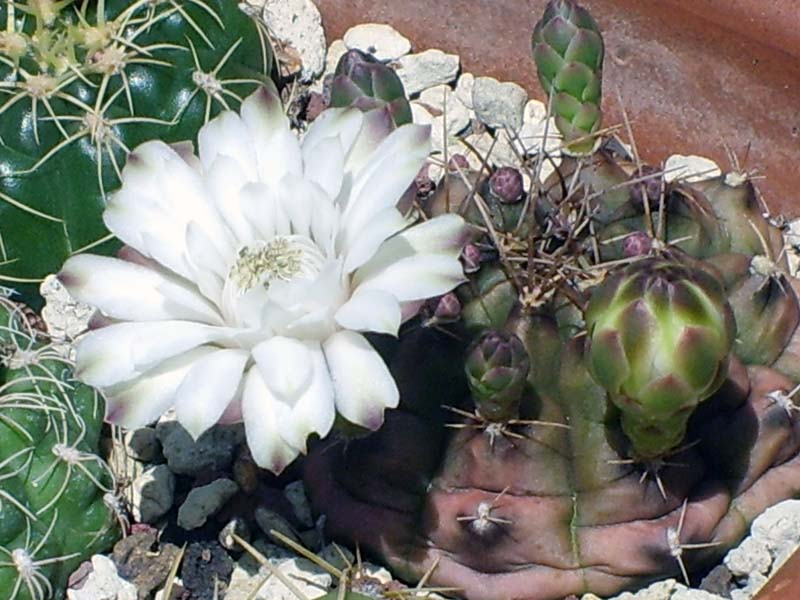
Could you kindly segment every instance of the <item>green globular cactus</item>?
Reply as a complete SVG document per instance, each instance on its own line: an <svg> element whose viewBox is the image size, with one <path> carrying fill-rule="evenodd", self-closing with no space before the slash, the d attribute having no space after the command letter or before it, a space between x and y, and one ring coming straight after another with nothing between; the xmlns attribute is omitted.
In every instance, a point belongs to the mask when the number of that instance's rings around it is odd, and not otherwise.
<svg viewBox="0 0 800 600"><path fill-rule="evenodd" d="M0 594L7 600L46 600L63 598L68 577L80 563L95 553L107 550L119 536L121 519L116 510L113 474L97 454L104 410L102 400L95 391L72 379L72 365L27 324L19 306L0 298Z"/></svg>
<svg viewBox="0 0 800 600"><path fill-rule="evenodd" d="M698 404L716 392L727 376L728 361L735 335L735 323L721 284L706 272L664 259L652 258L642 260L614 273L595 289L585 313L586 328L590 340L587 357L591 374L609 393L610 399L622 413L621 426L633 445L633 453L642 460L665 456L684 439L688 420Z"/></svg>
<svg viewBox="0 0 800 600"><path fill-rule="evenodd" d="M399 577L457 589L467 600L556 600L589 592L606 597L675 575L692 584L746 535L754 519L772 504L800 495L800 282L789 272L782 233L767 214L746 174L730 173L702 181L666 181L662 168L633 161L607 135L593 152L563 158L556 171L522 203L506 204L491 195L490 174L464 169L465 186L436 189L423 209L430 215L451 211L464 215L480 232L461 256L470 280L455 291L462 306L460 322L430 327L414 322L386 353L401 394L398 410L389 412L381 430L356 440L327 440L310 451L304 475L313 508L326 515L327 533L381 557ZM602 47L592 20L572 1L554 0L537 29L539 61L560 67L568 48L592 49L598 65ZM509 340L518 340L527 355L525 385L519 385L516 368L526 362ZM555 114L566 92L557 92L552 98ZM473 210L476 196L485 199L486 211ZM525 207L515 214L495 211Z"/></svg>
<svg viewBox="0 0 800 600"><path fill-rule="evenodd" d="M375 118L386 117L394 128L413 121L411 109L401 81L395 71L372 56L356 49L351 49L340 58L334 73L330 94L330 107L345 107L354 106L368 114L373 113Z"/></svg>
<svg viewBox="0 0 800 600"><path fill-rule="evenodd" d="M116 249L100 217L108 194L117 188L128 151L150 138L173 142L195 139L199 128L222 109L237 109L242 99L264 82L272 66L272 57L263 27L239 9L235 0L161 0L132 2L128 0L1 0L0 9L0 220L3 224L0 248L0 280L16 286L25 299L38 304L35 285L46 275L57 271L67 257L85 249L110 253Z"/></svg>
<svg viewBox="0 0 800 600"><path fill-rule="evenodd" d="M533 55L542 87L549 96L556 125L564 137L567 151L577 154L591 153L596 145L595 133L599 128L602 120L601 101L602 68L604 55L604 44L599 28L591 15L574 0L550 0L540 21L536 24L532 38Z"/></svg>

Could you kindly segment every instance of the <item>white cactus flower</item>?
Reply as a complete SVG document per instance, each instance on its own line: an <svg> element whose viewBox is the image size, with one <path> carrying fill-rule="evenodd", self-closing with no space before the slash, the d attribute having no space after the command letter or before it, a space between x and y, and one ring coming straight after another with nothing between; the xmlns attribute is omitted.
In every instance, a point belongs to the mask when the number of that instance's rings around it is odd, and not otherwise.
<svg viewBox="0 0 800 600"><path fill-rule="evenodd" d="M291 130L274 88L264 87L243 102L240 114L223 112L200 130L196 157L189 145L170 146L160 141L145 142L130 155L122 174L122 187L111 199L103 216L107 226L125 245L119 259L86 254L71 257L58 276L76 299L94 305L106 319L77 343L77 377L105 392L108 420L133 429L153 421L172 406L184 427L196 438L216 423L244 422L248 444L257 464L278 473L305 449L309 434L327 435L338 411L346 420L374 430L382 424L384 409L397 407L399 393L388 368L361 332L397 334L400 324L415 314L424 299L446 293L465 279L458 259L467 231L460 216L446 215L413 225L395 206L429 154L429 128L410 124L392 130L384 112L365 115L356 109L327 109L309 128L302 140Z"/></svg>

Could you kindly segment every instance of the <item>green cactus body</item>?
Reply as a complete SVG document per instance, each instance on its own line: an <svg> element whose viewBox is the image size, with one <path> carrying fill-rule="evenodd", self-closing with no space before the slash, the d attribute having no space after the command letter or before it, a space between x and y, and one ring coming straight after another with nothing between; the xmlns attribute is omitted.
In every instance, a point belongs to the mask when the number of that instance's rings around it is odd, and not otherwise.
<svg viewBox="0 0 800 600"><path fill-rule="evenodd" d="M345 107L354 106L367 113L374 113L374 118L379 118L384 114L396 128L413 120L410 106L402 83L394 69L382 63L370 55L358 50L350 50L341 57L337 65L331 87L330 103L332 107Z"/></svg>
<svg viewBox="0 0 800 600"><path fill-rule="evenodd" d="M9 600L44 600L63 598L67 579L78 565L95 553L107 550L119 535L118 518L113 500L114 482L110 470L97 454L103 415L102 400L95 391L72 379L72 366L49 345L44 343L26 326L19 309L6 300L0 300L0 492L0 589Z"/></svg>
<svg viewBox="0 0 800 600"><path fill-rule="evenodd" d="M223 108L237 109L241 100L265 80L272 63L268 44L258 25L231 0L195 0L66 2L1 0L0 7L0 125L0 220L3 224L0 248L0 279L16 286L28 301L38 297L34 285L47 274L57 271L67 257L87 248L111 253L115 248L100 217L108 194L118 187L119 175L129 149L155 137L170 142L194 140L200 127Z"/></svg>
<svg viewBox="0 0 800 600"><path fill-rule="evenodd" d="M716 391L727 376L727 363L735 335L733 315L720 284L706 272L660 259L645 259L613 274L594 291L585 315L590 344L587 356L592 375L609 393L611 399L621 412L622 427L632 444L635 454L643 458L652 458L664 455L683 440L688 419L697 405Z"/></svg>
<svg viewBox="0 0 800 600"><path fill-rule="evenodd" d="M542 19L537 23L532 38L533 54L542 88L549 94L556 125L567 143L567 150L577 154L591 153L597 144L593 134L598 131L602 120L601 99L602 68L604 53L603 40L598 27L591 15L573 0L550 0Z"/></svg>

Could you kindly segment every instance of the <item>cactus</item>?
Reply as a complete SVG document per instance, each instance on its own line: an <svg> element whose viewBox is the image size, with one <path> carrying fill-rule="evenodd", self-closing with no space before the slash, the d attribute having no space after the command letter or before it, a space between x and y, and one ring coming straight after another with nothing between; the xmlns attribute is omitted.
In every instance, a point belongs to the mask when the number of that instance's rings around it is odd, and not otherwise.
<svg viewBox="0 0 800 600"><path fill-rule="evenodd" d="M373 113L375 118L386 118L393 128L412 122L411 108L401 81L395 71L390 67L383 64L372 56L356 49L351 49L339 59L331 85L330 102L331 107L343 107L354 106L369 114Z"/></svg>
<svg viewBox="0 0 800 600"><path fill-rule="evenodd" d="M72 365L27 324L20 306L0 298L0 482L0 589L8 600L44 600L63 598L68 577L80 563L95 553L107 550L119 535L113 477L108 467L97 454L103 414L102 400L95 391L72 380Z"/></svg>
<svg viewBox="0 0 800 600"><path fill-rule="evenodd" d="M800 419L794 397L800 390L800 282L788 273L781 231L765 216L752 184L738 172L694 183L664 181L660 169L619 156L598 134L596 151L563 159L557 171L523 202L508 205L491 192L488 173L465 172L475 190L450 191L449 209L470 218L484 233L470 248L469 282L456 290L462 307L460 322L430 327L415 322L386 352L401 392L400 408L390 413L382 430L357 440L328 439L312 451L305 465L305 479L313 507L325 514L328 533L382 558L400 576L414 581L431 572L430 585L457 587L468 600L554 600L586 592L607 595L675 575L689 582L695 570L707 568L745 535L753 519L774 503L800 494ZM590 17L571 0L552 0L536 34L554 45L560 32L593 31ZM425 209L438 214L449 208L435 198Z"/></svg>
<svg viewBox="0 0 800 600"><path fill-rule="evenodd" d="M546 7L544 15L536 25L532 38L533 53L542 87L549 96L557 127L567 142L567 149L574 153L582 154L593 150L596 143L594 135L600 126L602 117L600 102L601 96L603 53L603 40L598 27L591 15L574 0L551 0Z"/></svg>
<svg viewBox="0 0 800 600"><path fill-rule="evenodd" d="M96 1L2 0L0 7L0 173L0 221L4 222L0 247L0 280L12 283L29 301L36 301L35 284L48 273L56 272L67 257L89 247L107 253L115 249L100 216L108 194L118 188L120 172L129 149L155 137L170 142L194 139L200 127L223 108L238 108L239 102L264 80L273 63L265 35L257 24L237 8L233 0Z"/></svg>

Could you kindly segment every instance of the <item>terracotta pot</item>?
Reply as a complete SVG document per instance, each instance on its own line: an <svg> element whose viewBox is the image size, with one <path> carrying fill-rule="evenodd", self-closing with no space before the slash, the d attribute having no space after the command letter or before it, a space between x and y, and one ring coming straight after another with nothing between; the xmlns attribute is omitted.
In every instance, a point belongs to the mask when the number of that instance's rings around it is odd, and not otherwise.
<svg viewBox="0 0 800 600"><path fill-rule="evenodd" d="M605 94L606 125L621 122L621 100L630 118L640 153L645 161L657 164L672 153L705 155L730 168L726 147L733 151L748 170L755 169L765 177L756 183L772 210L800 217L800 13L795 0L583 0L604 29L606 43ZM532 96L543 99L530 56L530 33L547 0L406 0L318 0L330 41L340 36L352 25L365 22L388 22L411 39L416 49L436 47L461 55L463 70L522 83Z"/></svg>

